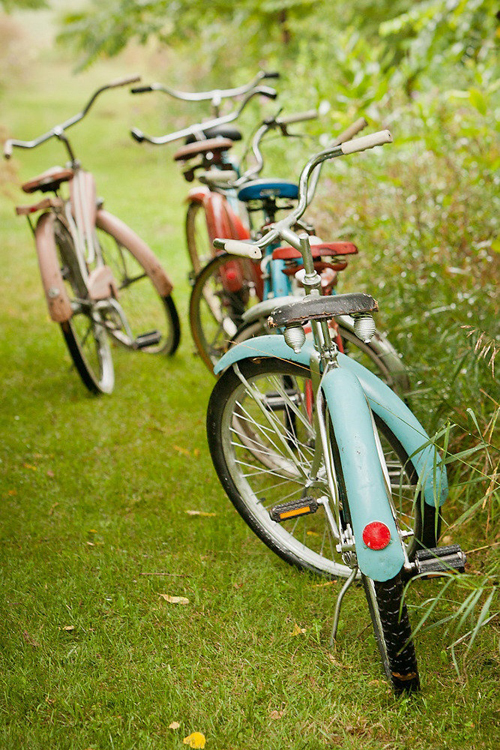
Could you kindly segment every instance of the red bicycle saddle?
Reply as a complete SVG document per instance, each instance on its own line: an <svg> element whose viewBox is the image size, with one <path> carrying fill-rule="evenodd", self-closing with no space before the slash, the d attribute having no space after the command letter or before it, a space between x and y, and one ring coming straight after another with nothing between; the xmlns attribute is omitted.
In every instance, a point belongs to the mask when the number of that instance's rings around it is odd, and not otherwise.
<svg viewBox="0 0 500 750"><path fill-rule="evenodd" d="M325 256L338 256L356 254L358 253L357 246L350 242L335 242L331 243L323 243L310 245L314 260ZM272 255L273 259L281 259L285 260L294 259L302 259L300 252L294 248L287 246L282 246L274 250Z"/></svg>

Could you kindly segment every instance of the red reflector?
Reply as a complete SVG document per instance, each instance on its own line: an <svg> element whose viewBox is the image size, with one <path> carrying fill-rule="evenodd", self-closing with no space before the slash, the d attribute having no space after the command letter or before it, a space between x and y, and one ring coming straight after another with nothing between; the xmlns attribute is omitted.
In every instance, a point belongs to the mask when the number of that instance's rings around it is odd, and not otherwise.
<svg viewBox="0 0 500 750"><path fill-rule="evenodd" d="M373 550L381 550L387 547L391 538L390 530L384 523L377 521L373 521L364 528L362 536L363 540L367 547Z"/></svg>

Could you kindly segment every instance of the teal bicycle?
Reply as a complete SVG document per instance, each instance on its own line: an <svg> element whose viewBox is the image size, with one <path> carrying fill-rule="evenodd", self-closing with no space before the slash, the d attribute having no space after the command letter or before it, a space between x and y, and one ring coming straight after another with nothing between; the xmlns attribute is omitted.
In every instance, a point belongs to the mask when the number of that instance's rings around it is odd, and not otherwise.
<svg viewBox="0 0 500 750"><path fill-rule="evenodd" d="M269 325L280 333L252 338L229 349L216 364L215 372L220 375L209 401L207 420L208 441L216 473L228 496L250 527L271 549L290 564L328 576L347 578L337 600L332 638L336 633L342 600L350 585L361 578L385 672L396 693L416 691L420 683L409 618L403 599L405 581L416 576L464 568L465 556L457 545L437 548L441 507L447 496L446 469L433 443L407 405L379 377L339 351L332 338L329 320L347 314L355 320L355 332L361 341L368 341L375 330L372 314L379 308L370 295L358 293L321 296L321 278L314 267L309 234L293 230L308 205L309 181L316 167L327 160L392 142L389 131L383 131L324 150L309 161L300 175L298 206L254 244L229 240L216 241L215 245L241 257L260 258L261 250L278 239L302 253L304 298L281 304L270 315ZM312 329L312 337L306 337L305 324Z"/></svg>

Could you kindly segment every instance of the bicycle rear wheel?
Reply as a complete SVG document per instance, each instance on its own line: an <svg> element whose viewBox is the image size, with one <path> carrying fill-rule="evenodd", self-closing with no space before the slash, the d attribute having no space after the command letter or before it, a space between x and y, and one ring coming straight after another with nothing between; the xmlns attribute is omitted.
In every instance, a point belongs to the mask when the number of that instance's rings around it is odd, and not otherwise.
<svg viewBox="0 0 500 750"><path fill-rule="evenodd" d="M406 605L403 602L403 584L399 575L392 579L382 582L374 581L366 576L362 576L363 585L368 604L376 641L380 653L385 674L397 694L413 692L419 690L420 684L416 657L414 645L411 639L411 628Z"/></svg>
<svg viewBox="0 0 500 750"><path fill-rule="evenodd" d="M273 510L280 504L312 497L312 507L323 496L330 496L323 462L313 476L314 448L319 437L315 435L314 420L315 403L312 395L311 374L308 368L275 359L254 358L240 361L237 368L229 368L216 383L209 402L207 420L207 435L213 463L222 485L237 510L250 527L269 548L290 564L328 576L348 576L350 569L342 563L336 550L337 541L333 536L322 503L313 513L291 517L279 524L272 519ZM404 449L385 423L377 421L378 431L391 485L393 507L410 560L420 546L435 547L439 521L438 511L425 503L417 485L417 475Z"/></svg>
<svg viewBox="0 0 500 750"><path fill-rule="evenodd" d="M118 287L118 304L115 310L107 314L107 325L109 333L117 343L127 348L151 354L160 354L171 355L177 350L180 340L180 325L178 313L171 295L161 296L153 284L145 269L128 248L110 233L97 227L96 232L104 263L111 268Z"/></svg>
<svg viewBox="0 0 500 750"><path fill-rule="evenodd" d="M71 319L60 324L65 341L74 364L85 386L93 393L111 393L114 386L114 372L112 358L104 322L100 313L89 298L87 286L82 274L71 234L62 221L56 220L54 224L54 238L62 276L73 311Z"/></svg>
<svg viewBox="0 0 500 750"><path fill-rule="evenodd" d="M210 261L197 276L190 298L189 317L192 336L198 353L208 369L212 372L215 365L228 348L242 323L242 316L245 311L260 301L258 295L251 261L224 252ZM231 274L237 274L240 280L236 288L231 289Z"/></svg>

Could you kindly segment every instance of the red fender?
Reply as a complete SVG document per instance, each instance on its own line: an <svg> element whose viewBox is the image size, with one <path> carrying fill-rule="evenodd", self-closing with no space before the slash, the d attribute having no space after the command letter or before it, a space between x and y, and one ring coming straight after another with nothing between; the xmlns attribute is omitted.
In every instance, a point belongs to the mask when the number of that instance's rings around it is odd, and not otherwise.
<svg viewBox="0 0 500 750"><path fill-rule="evenodd" d="M208 236L212 242L215 238L244 240L250 238L249 230L244 225L241 220L233 210L223 195L212 191L208 187L200 186L190 190L187 197L186 202L197 203L203 207L207 226ZM237 292L242 288L245 278L245 261L229 261L220 271L223 281L224 288L229 292Z"/></svg>

